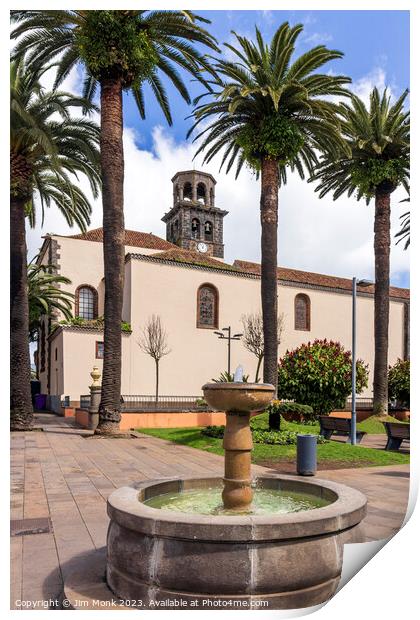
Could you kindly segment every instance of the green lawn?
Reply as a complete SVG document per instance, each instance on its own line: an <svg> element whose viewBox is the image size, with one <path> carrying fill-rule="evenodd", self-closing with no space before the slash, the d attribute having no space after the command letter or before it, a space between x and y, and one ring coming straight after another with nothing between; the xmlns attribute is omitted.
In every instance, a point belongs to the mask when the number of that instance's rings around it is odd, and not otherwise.
<svg viewBox="0 0 420 620"><path fill-rule="evenodd" d="M409 455L401 453L350 445L332 440L318 446L318 461L326 463L328 461L350 466L374 466L409 463ZM139 428L140 432L195 448L223 455L222 440L202 435L200 428L178 428L144 429ZM253 462L257 464L264 464L295 461L296 446L292 445L281 446L273 445L255 444L252 455ZM319 433L319 425L302 425L286 422L282 419L281 430L291 430L306 433ZM383 426L376 421L368 419L357 427L371 433L385 432ZM267 428L267 415L263 414L253 420L253 427Z"/></svg>

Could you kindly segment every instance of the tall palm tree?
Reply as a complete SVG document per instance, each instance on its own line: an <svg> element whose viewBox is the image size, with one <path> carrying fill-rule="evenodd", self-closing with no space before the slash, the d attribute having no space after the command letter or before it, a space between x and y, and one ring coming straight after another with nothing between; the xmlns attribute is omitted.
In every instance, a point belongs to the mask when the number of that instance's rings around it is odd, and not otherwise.
<svg viewBox="0 0 420 620"><path fill-rule="evenodd" d="M341 139L336 126L336 105L329 97L347 94L343 86L350 82L350 78L339 75L322 74L315 71L329 61L343 57L341 52L318 46L293 59L297 37L304 30L302 25L291 26L284 22L277 30L269 44L265 43L260 32L256 28L256 43L234 33L237 45L224 44L236 57L235 61L215 59L215 69L221 80L215 84L210 103L199 103L194 112L195 121L188 135L205 122L205 127L194 139L202 141L197 153L205 151L204 161L209 162L224 148L221 167L225 164L227 173L236 160L236 178L246 162L261 178L261 291L264 338L264 381L277 385L278 364L277 305L277 255L278 191L280 185L286 183L288 169L296 170L303 179L306 171L311 173L317 161L317 150L334 152Z"/></svg>
<svg viewBox="0 0 420 620"><path fill-rule="evenodd" d="M86 229L91 208L86 196L74 182L81 173L89 180L93 194L97 196L99 185L99 130L96 124L87 119L73 118L70 113L77 107L91 109L89 102L64 92L47 92L40 84L41 72L28 70L23 60L11 63L11 83L10 188L10 207L11 211L10 234L11 287L10 306L11 340L11 430L25 430L31 427L33 415L30 388L30 364L28 340L29 320L27 269L27 254L25 232L25 216L34 225L36 215L34 196L39 196L43 215L44 208L54 204L61 212L69 225L77 224L82 231Z"/></svg>
<svg viewBox="0 0 420 620"><path fill-rule="evenodd" d="M68 320L72 317L72 302L74 295L68 291L60 289L60 284L71 284L71 280L64 276L57 274L55 266L32 263L28 265L27 279L28 285L29 321L29 338L32 342L35 340L42 321L44 316L59 312Z"/></svg>
<svg viewBox="0 0 420 620"><path fill-rule="evenodd" d="M404 92L392 106L390 96L385 89L381 95L376 87L371 93L369 108L354 94L350 103L342 103L339 109L339 117L343 136L347 145L347 152L332 160L324 158L312 179L319 183L316 189L322 197L331 190L334 200L345 193L356 196L357 200L364 198L368 204L373 197L375 200L374 239L375 267L374 328L375 334L374 389L374 412L378 414L386 413L388 409L388 357L390 240L391 195L400 184L409 192L409 154L410 132L409 111L404 110L404 104L408 91Z"/></svg>
<svg viewBox="0 0 420 620"><path fill-rule="evenodd" d="M141 117L145 118L144 84L149 86L168 123L172 124L169 100L161 78L162 74L168 79L186 102L191 103L188 91L177 66L191 74L196 79L205 84L202 70L213 70L205 57L190 42L195 42L217 50L215 40L198 23L208 21L189 11L149 11L127 10L75 11L63 10L59 11L12 11L12 19L19 23L11 36L20 38L14 53L28 52L31 64L39 66L61 54L57 70L56 85L60 83L77 63L83 63L85 70L84 95L91 100L99 84L101 108L101 161L103 210L105 293L104 359L98 433L112 433L118 430L120 419L121 363L121 322L124 275L124 223L123 200L124 159L122 135L123 129L123 90L131 90Z"/></svg>

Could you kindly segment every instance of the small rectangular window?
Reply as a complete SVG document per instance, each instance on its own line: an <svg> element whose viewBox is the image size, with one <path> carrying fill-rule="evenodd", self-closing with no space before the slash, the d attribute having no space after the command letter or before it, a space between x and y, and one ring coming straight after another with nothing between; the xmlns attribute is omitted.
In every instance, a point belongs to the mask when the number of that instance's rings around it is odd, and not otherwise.
<svg viewBox="0 0 420 620"><path fill-rule="evenodd" d="M96 343L96 359L103 359L104 355L104 342L98 341Z"/></svg>

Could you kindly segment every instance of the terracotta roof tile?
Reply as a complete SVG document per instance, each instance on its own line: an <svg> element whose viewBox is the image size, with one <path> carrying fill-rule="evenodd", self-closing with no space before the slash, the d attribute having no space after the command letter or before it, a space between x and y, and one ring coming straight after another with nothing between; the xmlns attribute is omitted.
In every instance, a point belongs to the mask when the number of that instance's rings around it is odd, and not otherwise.
<svg viewBox="0 0 420 620"><path fill-rule="evenodd" d="M166 251L157 253L153 255L153 258L177 262L181 262L212 267L220 269L224 269L238 271L243 271L239 267L235 267L206 255L200 254L194 251L185 250L178 247L172 247L171 249Z"/></svg>
<svg viewBox="0 0 420 620"><path fill-rule="evenodd" d="M278 276L279 280L322 286L350 291L352 288L352 281L349 279L327 275L287 268L278 267ZM248 273L260 274L261 267L260 264L241 260L235 260L233 265ZM390 296L407 299L410 299L410 289L400 288L390 286ZM374 293L374 285L362 289L364 291Z"/></svg>
<svg viewBox="0 0 420 620"><path fill-rule="evenodd" d="M160 250L174 249L175 245L151 233L146 233L138 231L129 230L125 229L125 245L128 246ZM103 228L98 228L87 231L88 232L69 236L69 238L91 241L98 242L103 242Z"/></svg>

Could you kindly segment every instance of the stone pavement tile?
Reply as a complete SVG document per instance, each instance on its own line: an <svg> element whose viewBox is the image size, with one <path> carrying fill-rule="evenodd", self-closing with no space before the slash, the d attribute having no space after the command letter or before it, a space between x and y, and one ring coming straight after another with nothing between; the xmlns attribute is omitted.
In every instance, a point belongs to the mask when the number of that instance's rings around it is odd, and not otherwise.
<svg viewBox="0 0 420 620"><path fill-rule="evenodd" d="M58 557L54 537L52 534L41 534L37 535L28 535L23 537L23 574L22 599L29 600L38 600L47 599L58 594L62 587L62 580Z"/></svg>

